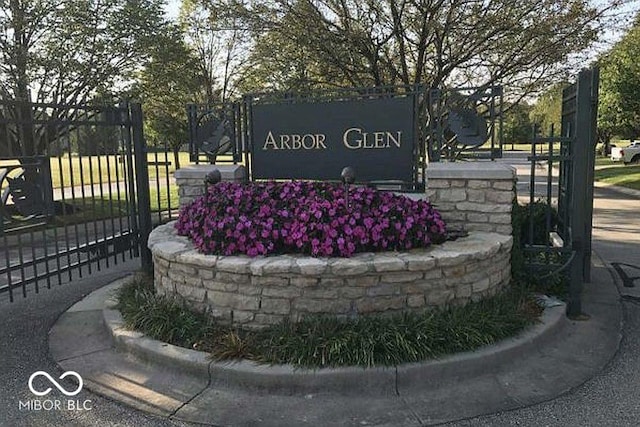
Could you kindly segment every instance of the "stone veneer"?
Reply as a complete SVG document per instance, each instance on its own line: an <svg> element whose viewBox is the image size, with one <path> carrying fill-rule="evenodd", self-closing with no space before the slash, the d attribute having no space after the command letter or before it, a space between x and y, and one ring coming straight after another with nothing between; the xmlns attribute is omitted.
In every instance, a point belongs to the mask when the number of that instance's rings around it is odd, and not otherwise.
<svg viewBox="0 0 640 427"><path fill-rule="evenodd" d="M401 252L366 253L347 258L317 258L289 255L262 257L204 255L197 252L190 240L176 234L173 222L156 228L150 235L148 244L153 255L156 290L162 294L178 294L193 307L199 309L208 309L213 316L226 321L251 327L261 327L279 322L286 318L296 321L308 314L328 314L342 316L354 316L373 313L396 313L455 304L463 304L495 293L510 282L510 257L512 238L502 234L472 231L468 237L427 248Z"/></svg>
<svg viewBox="0 0 640 427"><path fill-rule="evenodd" d="M205 184L204 179L208 173L216 169L220 171L221 175L222 181L242 182L246 180L246 170L244 166L240 165L218 165L200 164L198 165L187 165L175 171L174 176L178 187L179 205L183 206L204 193Z"/></svg>
<svg viewBox="0 0 640 427"><path fill-rule="evenodd" d="M476 162L434 163L429 164L427 170L427 189L426 193L429 200L441 214L448 227L453 227L468 231L478 231L495 232L508 235L512 235L511 217L512 205L515 195L516 172L514 168L503 163L478 161Z"/></svg>
<svg viewBox="0 0 640 427"><path fill-rule="evenodd" d="M512 202L515 196L516 172L514 168L503 163L483 161L476 162L430 163L426 169L427 181L426 196L440 212L448 226L468 231L484 231L512 235L511 218ZM179 202L182 207L204 192L204 176L215 169L220 170L223 181L231 181L238 182L246 180L246 169L241 165L188 165L174 172L179 191ZM423 196L425 194L407 194L412 197Z"/></svg>

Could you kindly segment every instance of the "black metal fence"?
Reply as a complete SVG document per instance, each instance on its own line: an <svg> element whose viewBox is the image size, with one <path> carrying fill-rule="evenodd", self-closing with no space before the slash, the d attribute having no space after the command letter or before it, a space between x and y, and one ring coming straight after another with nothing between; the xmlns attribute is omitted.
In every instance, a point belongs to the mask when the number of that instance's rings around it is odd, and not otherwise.
<svg viewBox="0 0 640 427"><path fill-rule="evenodd" d="M247 168L249 179L262 179L263 162L268 160L254 140L257 132L256 123L262 116L255 111L270 108L286 118L286 125L292 129L302 128L300 122L310 124L328 133L355 110L360 122L372 121L381 122L388 118L397 122L408 119L412 121L411 131L404 133L410 136L412 145L411 162L406 168L411 170L411 177L398 180L403 189L414 190L423 189L425 184L425 168L429 161L469 159L494 159L502 156L502 112L503 95L501 86L494 86L477 88L433 89L419 85L323 90L304 94L281 93L260 93L244 95L242 102L214 105L189 105L187 109L190 133L189 150L193 162L244 163ZM387 102L391 100L400 102L408 98L412 104L410 111L404 111L400 104L387 107L381 119L375 120L376 111L367 109L369 101ZM282 173L281 179L290 179L292 174L284 174L286 168L274 168ZM299 163L299 168L305 167L306 162L290 160L286 166ZM336 155L335 161L346 162L345 155ZM332 143L341 143L340 137L334 135ZM284 120L272 119L277 128ZM380 167L392 169L388 161ZM290 158L303 157L297 153ZM321 161L315 156L315 164ZM374 159L372 167L378 167ZM323 165L330 166L328 162L324 160ZM344 108L339 112L340 102ZM268 178L279 178L274 175Z"/></svg>
<svg viewBox="0 0 640 427"><path fill-rule="evenodd" d="M502 91L498 88L444 91L414 87L401 93L395 88L356 89L296 97L285 94L254 94L235 104L188 107L190 137L188 153L165 144L147 145L143 133L142 112L139 104L123 104L115 106L83 106L39 104L0 100L0 292L12 299L121 263L130 257L141 257L143 266L150 269L152 260L145 244L152 226L175 218L178 212L178 197L172 171L190 162L243 163L252 175L254 157L252 151L252 106L271 103L324 102L331 100L359 100L413 96L416 143L412 152L411 183L416 190L424 184L426 163L444 158L493 158L501 154L501 115ZM588 280L591 232L593 170L598 77L597 70L581 72L577 82L563 92L563 119L559 137L553 131L546 137L536 135L532 142L530 202L542 197L548 207L542 228L530 222L525 247L530 268L539 272L568 271L571 278L571 312L580 312L579 296L582 280ZM542 162L547 167L543 178L547 185L543 193L535 194L536 166ZM556 235L558 239L536 239L538 233ZM547 153L536 154L544 146Z"/></svg>
<svg viewBox="0 0 640 427"><path fill-rule="evenodd" d="M503 88L499 86L484 86L482 87L468 87L445 89L430 89L426 97L426 107L428 127L427 142L429 161L436 162L442 159L451 161L467 159L488 159L493 160L502 157L503 143Z"/></svg>
<svg viewBox="0 0 640 427"><path fill-rule="evenodd" d="M550 279L555 275L564 275L568 280L568 315L577 316L581 314L581 301L582 283L590 281L591 237L593 210L593 192L597 113L599 78L598 67L580 72L575 83L565 88L562 94L562 120L559 135L552 126L547 136L541 136L537 130L531 142L530 168L529 221L525 225L526 237L524 243L527 264L537 277ZM542 192L537 190L537 168L544 165Z"/></svg>
<svg viewBox="0 0 640 427"><path fill-rule="evenodd" d="M243 111L240 103L227 103L223 104L188 104L187 113L189 128L189 160L197 164L202 162L209 163L234 163L247 162L248 153L245 147L243 121Z"/></svg>
<svg viewBox="0 0 640 427"><path fill-rule="evenodd" d="M147 155L142 128L142 112L139 104L123 104L116 106L89 106L42 104L0 100L0 238L0 293L6 293L11 301L18 295L26 297L29 293L110 267L132 257L142 256L144 265L151 265L150 254L139 244L145 241L151 227L151 209L157 212L156 222L172 215L174 206L170 185L168 151L165 147ZM156 179L151 189L148 167Z"/></svg>

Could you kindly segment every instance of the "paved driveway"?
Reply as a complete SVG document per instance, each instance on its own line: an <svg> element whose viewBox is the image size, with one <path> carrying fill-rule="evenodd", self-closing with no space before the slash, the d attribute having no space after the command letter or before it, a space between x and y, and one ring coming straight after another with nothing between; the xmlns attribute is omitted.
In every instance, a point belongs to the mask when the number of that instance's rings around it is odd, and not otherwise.
<svg viewBox="0 0 640 427"><path fill-rule="evenodd" d="M138 268L138 261L134 260L118 266L117 270L113 269L49 290L44 290L39 294L31 294L25 299L20 298L11 304L4 297L0 304L0 425L9 427L28 426L59 427L68 426L133 426L140 427L166 425L183 425L176 423L168 423L146 415L86 391L72 398L80 401L91 400L91 411L36 411L20 410L19 401L27 401L33 398L28 386L28 380L31 374L40 370L50 373L56 379L61 373L48 354L48 332L60 314L76 301L96 289Z"/></svg>
<svg viewBox="0 0 640 427"><path fill-rule="evenodd" d="M630 277L638 277L634 284L637 288L624 288L618 274L614 273L623 302L625 321L621 346L618 353L605 371L571 392L551 401L524 409L447 424L451 426L506 426L619 427L640 425L640 340L640 283L640 270L622 266ZM594 206L593 250L611 267L611 263L622 263L640 267L640 199L604 188L596 188Z"/></svg>
<svg viewBox="0 0 640 427"><path fill-rule="evenodd" d="M0 426L130 426L183 425L156 419L86 391L75 397L80 401L91 400L92 411L28 411L19 409L19 401L29 400L32 396L27 385L29 376L35 371L44 370L56 377L60 372L49 357L47 339L49 330L59 315L75 302L92 291L138 268L137 260L83 279L9 304L5 299L0 300L0 401ZM640 307L633 288L621 289L624 295L626 318L623 341L619 353L604 372L567 394L549 402L519 410L461 421L449 425L459 426L640 426L640 352ZM640 201L605 189L597 189L594 225L594 250L608 263L640 264Z"/></svg>

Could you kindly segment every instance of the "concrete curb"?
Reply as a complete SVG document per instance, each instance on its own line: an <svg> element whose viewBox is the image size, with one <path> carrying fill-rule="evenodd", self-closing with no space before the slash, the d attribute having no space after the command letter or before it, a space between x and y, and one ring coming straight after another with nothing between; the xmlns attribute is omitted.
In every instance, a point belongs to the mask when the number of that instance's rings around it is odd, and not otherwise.
<svg viewBox="0 0 640 427"><path fill-rule="evenodd" d="M640 191L638 190L606 183L599 181L594 181L594 187L607 189L628 195L634 197L640 198Z"/></svg>
<svg viewBox="0 0 640 427"><path fill-rule="evenodd" d="M196 375L209 375L209 365L211 361L207 353L188 349L152 339L142 333L126 329L122 315L115 307L115 301L108 299L102 312L104 324L117 349L131 354L143 360L175 368L180 368Z"/></svg>
<svg viewBox="0 0 640 427"><path fill-rule="evenodd" d="M396 395L418 388L422 391L435 390L443 383L455 381L462 377L469 378L498 372L502 365L535 350L549 342L569 324L565 316L565 305L545 309L539 323L532 326L518 336L472 352L461 353L433 361L385 368L326 368L321 370L299 369L289 365L262 365L249 361L227 362L213 362L207 353L183 348L151 339L142 333L125 330L120 312L115 309L113 301L106 301L103 313L104 323L117 348L149 362L169 367L179 367L197 375L209 375L214 384L236 389L255 390L281 394L322 393L329 392L347 395Z"/></svg>
<svg viewBox="0 0 640 427"><path fill-rule="evenodd" d="M449 356L443 359L426 363L398 366L398 389L400 393L406 389L417 389L424 390L426 384L432 383L437 384L447 382L453 378L474 377L498 372L502 366L535 351L548 343L570 323L565 315L567 306L563 304L558 306L545 309L541 317L540 322L530 327L516 337L510 338L493 345L482 348L472 352L461 353Z"/></svg>

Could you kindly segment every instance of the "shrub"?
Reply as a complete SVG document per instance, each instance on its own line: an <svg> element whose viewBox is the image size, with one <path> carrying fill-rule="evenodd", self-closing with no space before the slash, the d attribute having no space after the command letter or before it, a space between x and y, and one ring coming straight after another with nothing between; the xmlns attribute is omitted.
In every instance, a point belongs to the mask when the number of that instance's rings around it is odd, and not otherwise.
<svg viewBox="0 0 640 427"><path fill-rule="evenodd" d="M231 255L244 254L251 256L284 253L300 253L315 256L336 256L347 257L358 252L390 250L405 250L441 242L446 239L446 226L439 213L425 200L417 201L391 193L363 187L352 188L349 193L349 207L345 200L345 187L329 183L296 181L283 183L270 182L245 184L222 182L209 187L207 193L182 209L176 227L179 234L189 237L200 251L207 254Z"/></svg>
<svg viewBox="0 0 640 427"><path fill-rule="evenodd" d="M470 351L514 335L536 321L541 311L526 294L515 289L462 306L457 306L389 316L366 316L355 319L342 319L320 316L307 318L297 323L283 323L255 332L251 342L257 348L253 353L256 361L273 364L286 363L304 367L353 366L371 367L376 366L392 366L431 359L454 353ZM225 359L214 346L213 353L215 359Z"/></svg>
<svg viewBox="0 0 640 427"><path fill-rule="evenodd" d="M390 366L436 358L448 354L472 350L514 335L537 320L542 309L527 295L527 290L515 288L471 304L404 314L365 316L353 319L341 319L325 316L313 316L296 323L285 322L259 330L236 328L213 321L204 314L191 309L172 298L156 295L147 283L133 281L122 288L119 294L119 307L127 326L157 339L176 345L208 351L215 360L230 360L242 358L270 364L290 364L300 367L357 366Z"/></svg>
<svg viewBox="0 0 640 427"><path fill-rule="evenodd" d="M135 279L121 287L118 293L118 309L122 314L126 326L132 329L142 331L152 338L189 348L197 348L201 341L214 335L215 326L210 317L205 313L201 313L190 309L180 300L174 297L155 294L152 278L139 275Z"/></svg>
<svg viewBox="0 0 640 427"><path fill-rule="evenodd" d="M550 216L550 231L556 230L559 219L557 210L541 199L532 204L520 205L514 201L512 212L512 222L514 242L511 257L511 266L512 276L515 282L535 292L551 294L562 298L566 295L567 289L566 276L563 271L553 274L552 269L565 264L567 255L558 253L546 253L526 252L524 247L532 241L534 245L545 245L549 243L549 237L547 233L547 211ZM537 265L538 270L531 269L533 264ZM530 226L533 221L533 232L532 236ZM545 264L547 268L542 269Z"/></svg>
<svg viewBox="0 0 640 427"><path fill-rule="evenodd" d="M514 203L512 211L512 216L513 234L519 238L523 245L527 244L531 241L534 245L544 245L548 243L549 238L548 231L555 231L557 227L559 219L557 211L553 206L549 206L547 202L542 200L538 200L530 204L521 205ZM550 229L547 231L547 213L549 214L550 224ZM531 221L533 224L533 234L531 234Z"/></svg>

